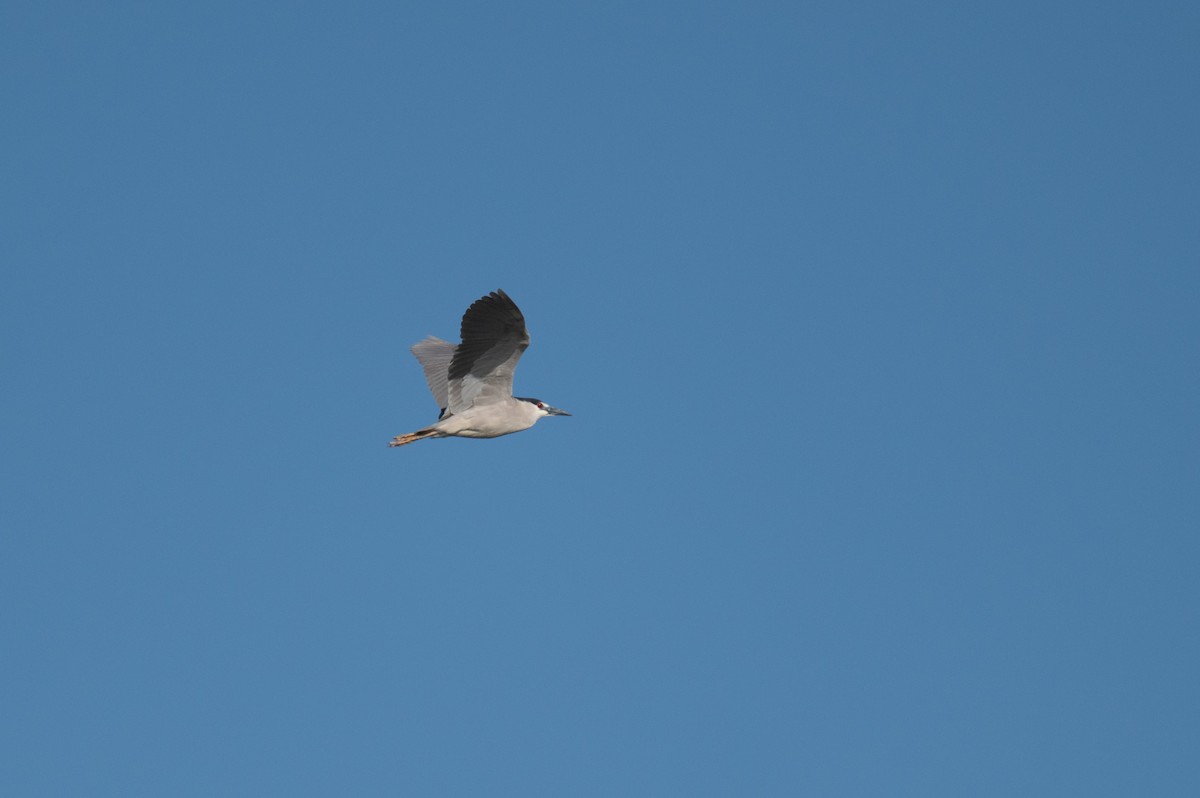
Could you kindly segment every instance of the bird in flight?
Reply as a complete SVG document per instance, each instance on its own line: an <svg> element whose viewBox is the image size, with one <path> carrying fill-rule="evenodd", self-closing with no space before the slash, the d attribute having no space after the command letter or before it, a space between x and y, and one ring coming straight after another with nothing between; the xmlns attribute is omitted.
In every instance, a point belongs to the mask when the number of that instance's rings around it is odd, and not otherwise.
<svg viewBox="0 0 1200 798"><path fill-rule="evenodd" d="M422 366L428 385L441 410L438 421L433 425L394 438L388 446L399 447L422 439L448 437L491 438L529 429L542 417L570 414L536 399L512 396L513 374L518 361L530 342L523 315L514 302L500 289L474 301L464 314L461 323L461 341L458 345L430 336L412 346L411 351Z"/></svg>

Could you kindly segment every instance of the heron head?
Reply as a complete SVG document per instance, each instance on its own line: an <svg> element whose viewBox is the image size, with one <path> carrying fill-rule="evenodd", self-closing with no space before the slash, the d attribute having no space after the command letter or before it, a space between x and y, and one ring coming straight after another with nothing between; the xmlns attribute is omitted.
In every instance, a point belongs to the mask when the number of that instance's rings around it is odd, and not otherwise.
<svg viewBox="0 0 1200 798"><path fill-rule="evenodd" d="M552 416L570 416L571 414L558 408L553 407L538 399L522 397L515 397L523 401L528 402L536 407L539 411L539 415Z"/></svg>

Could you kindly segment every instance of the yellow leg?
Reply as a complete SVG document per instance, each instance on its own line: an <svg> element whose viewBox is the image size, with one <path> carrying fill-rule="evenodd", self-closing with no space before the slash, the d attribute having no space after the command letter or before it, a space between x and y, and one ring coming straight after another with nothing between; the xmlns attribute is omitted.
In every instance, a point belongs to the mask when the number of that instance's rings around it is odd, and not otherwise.
<svg viewBox="0 0 1200 798"><path fill-rule="evenodd" d="M427 428L418 431L398 436L388 443L389 447L399 447L431 436L438 437L442 437L432 428Z"/></svg>

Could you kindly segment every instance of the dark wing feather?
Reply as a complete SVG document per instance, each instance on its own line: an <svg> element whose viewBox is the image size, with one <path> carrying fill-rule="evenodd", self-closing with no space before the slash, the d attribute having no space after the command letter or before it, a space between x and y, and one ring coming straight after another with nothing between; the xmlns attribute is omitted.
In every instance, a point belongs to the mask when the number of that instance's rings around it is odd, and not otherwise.
<svg viewBox="0 0 1200 798"><path fill-rule="evenodd" d="M517 361L530 342L523 315L517 306L501 289L476 300L464 314L461 326L461 342L455 351L449 370L451 410L478 402L495 401L511 395L512 377Z"/></svg>

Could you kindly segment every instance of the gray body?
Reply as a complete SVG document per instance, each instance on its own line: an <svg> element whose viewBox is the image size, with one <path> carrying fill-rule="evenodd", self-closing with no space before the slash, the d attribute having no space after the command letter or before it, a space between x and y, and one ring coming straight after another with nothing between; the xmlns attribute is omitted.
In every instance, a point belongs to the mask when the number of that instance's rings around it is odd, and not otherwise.
<svg viewBox="0 0 1200 798"><path fill-rule="evenodd" d="M429 387L442 411L438 421L429 427L393 439L389 446L400 446L426 438L449 437L491 438L525 430L547 415L571 415L535 399L512 396L513 371L530 341L523 316L513 301L499 289L475 301L464 314L461 326L461 343L457 345L431 336L416 344L410 349L422 366Z"/></svg>

